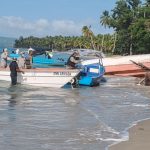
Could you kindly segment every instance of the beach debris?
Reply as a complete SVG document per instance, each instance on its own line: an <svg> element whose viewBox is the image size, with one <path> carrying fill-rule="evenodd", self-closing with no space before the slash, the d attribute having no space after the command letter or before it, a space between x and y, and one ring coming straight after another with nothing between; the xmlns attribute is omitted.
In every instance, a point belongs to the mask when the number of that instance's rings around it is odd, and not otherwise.
<svg viewBox="0 0 150 150"><path fill-rule="evenodd" d="M150 71L150 68L144 65L143 63L139 62L138 63L132 60L130 60L132 63L140 67L141 67L141 69L148 71Z"/></svg>
<svg viewBox="0 0 150 150"><path fill-rule="evenodd" d="M143 77L142 80L138 83L140 84L144 84L146 86L150 86L150 68L146 66L142 63L138 62L138 63L132 60L130 60L130 61L139 67L142 67L140 68L146 71L144 79Z"/></svg>

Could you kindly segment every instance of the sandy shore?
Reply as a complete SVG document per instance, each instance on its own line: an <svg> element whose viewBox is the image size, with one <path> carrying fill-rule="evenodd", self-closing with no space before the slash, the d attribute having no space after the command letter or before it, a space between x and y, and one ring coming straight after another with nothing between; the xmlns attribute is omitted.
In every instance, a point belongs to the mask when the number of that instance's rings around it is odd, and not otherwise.
<svg viewBox="0 0 150 150"><path fill-rule="evenodd" d="M118 144L114 145L109 148L109 150L150 150L150 120L146 120L141 122L140 122L136 125L129 129L129 139L128 141L124 141Z"/></svg>

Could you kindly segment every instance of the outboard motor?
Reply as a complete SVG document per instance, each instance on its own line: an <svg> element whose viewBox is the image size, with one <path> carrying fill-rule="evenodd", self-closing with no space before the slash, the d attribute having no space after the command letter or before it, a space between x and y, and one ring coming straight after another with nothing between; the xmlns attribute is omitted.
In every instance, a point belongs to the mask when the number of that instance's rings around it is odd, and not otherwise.
<svg viewBox="0 0 150 150"><path fill-rule="evenodd" d="M72 87L72 88L76 88L79 87L79 82L78 77L73 77L75 78L72 78L70 82Z"/></svg>

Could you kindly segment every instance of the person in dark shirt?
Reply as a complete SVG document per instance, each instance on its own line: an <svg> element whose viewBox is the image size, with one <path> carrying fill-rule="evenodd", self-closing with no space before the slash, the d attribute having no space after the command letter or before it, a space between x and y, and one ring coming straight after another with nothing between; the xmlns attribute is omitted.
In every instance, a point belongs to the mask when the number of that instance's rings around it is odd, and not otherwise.
<svg viewBox="0 0 150 150"><path fill-rule="evenodd" d="M78 52L74 52L69 58L66 65L70 68L75 69L77 64L80 62L80 57Z"/></svg>
<svg viewBox="0 0 150 150"><path fill-rule="evenodd" d="M17 59L15 58L13 58L13 59L9 66L10 70L11 83L12 85L16 85L17 83L17 72L19 72L24 73L24 72L20 70L17 63Z"/></svg>

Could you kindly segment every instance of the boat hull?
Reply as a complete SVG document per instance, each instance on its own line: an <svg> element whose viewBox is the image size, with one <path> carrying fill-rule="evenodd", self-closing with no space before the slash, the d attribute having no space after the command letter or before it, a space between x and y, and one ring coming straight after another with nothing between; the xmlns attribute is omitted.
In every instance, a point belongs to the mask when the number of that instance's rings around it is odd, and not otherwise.
<svg viewBox="0 0 150 150"><path fill-rule="evenodd" d="M48 69L41 68L37 69L26 69L22 70L25 72L24 74L20 73L18 73L17 80L18 83L23 84L36 86L47 87L58 87L58 88L62 87L66 84L71 81L71 79L75 77L79 72L79 70L72 70L59 68L55 69L51 68ZM0 80L9 81L11 81L10 74L10 73L9 69L0 69Z"/></svg>
<svg viewBox="0 0 150 150"><path fill-rule="evenodd" d="M134 64L119 64L121 65L116 65L106 66L105 69L106 70L105 75L110 75L123 76L127 76L140 77L144 77L146 72L147 72L147 71L138 66ZM146 62L142 64L144 64L144 65L150 68L150 62Z"/></svg>

